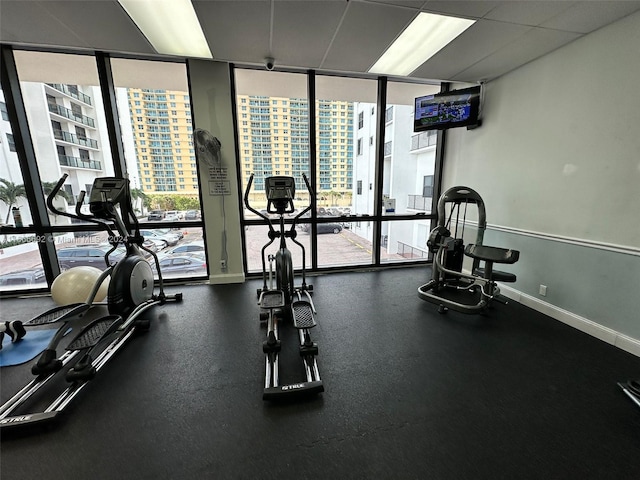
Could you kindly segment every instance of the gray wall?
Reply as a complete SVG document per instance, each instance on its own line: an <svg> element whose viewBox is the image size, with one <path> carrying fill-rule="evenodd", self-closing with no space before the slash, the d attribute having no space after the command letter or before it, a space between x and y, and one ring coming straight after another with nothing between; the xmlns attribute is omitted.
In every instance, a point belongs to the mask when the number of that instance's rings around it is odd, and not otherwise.
<svg viewBox="0 0 640 480"><path fill-rule="evenodd" d="M512 285L516 290L635 339L640 339L639 289L640 281L640 49L640 12L574 42L485 85L484 125L476 130L456 129L448 131L443 186L466 185L478 191L485 201L490 229L485 236L485 243L521 249L521 261L507 269L518 274L518 282ZM538 293L540 283L548 286L547 296L543 298Z"/></svg>

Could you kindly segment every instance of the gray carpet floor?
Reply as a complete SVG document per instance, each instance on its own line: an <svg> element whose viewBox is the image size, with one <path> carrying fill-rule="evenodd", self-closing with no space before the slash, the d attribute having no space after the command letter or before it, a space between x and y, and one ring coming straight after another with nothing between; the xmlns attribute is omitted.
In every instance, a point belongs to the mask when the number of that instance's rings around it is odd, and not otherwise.
<svg viewBox="0 0 640 480"><path fill-rule="evenodd" d="M438 314L436 306L417 298L417 287L429 278L424 267L371 272L335 273L312 277L318 325L312 332L320 350L318 362L326 391L319 396L281 405L263 402L264 360L261 346L266 330L259 325L255 291L262 282L254 279L238 285L170 287L169 292L183 291L184 302L154 308L150 332L137 337L89 384L54 426L20 435L2 436L0 475L8 480L131 479L493 479L640 479L640 412L619 389L615 382L640 377L640 359L517 303L495 306L488 315ZM285 383L303 379L294 329L284 327L281 368ZM52 305L50 298L2 300L3 316L29 318ZM1 369L3 402L28 380L29 364Z"/></svg>

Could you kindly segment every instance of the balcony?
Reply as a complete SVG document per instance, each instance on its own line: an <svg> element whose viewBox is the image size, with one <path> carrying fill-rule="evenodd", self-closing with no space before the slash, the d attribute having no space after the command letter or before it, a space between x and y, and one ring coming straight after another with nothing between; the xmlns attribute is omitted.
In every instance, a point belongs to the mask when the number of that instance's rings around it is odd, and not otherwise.
<svg viewBox="0 0 640 480"><path fill-rule="evenodd" d="M421 195L408 195L408 203L407 208L415 210L422 211L429 213L431 212L432 197L425 197Z"/></svg>
<svg viewBox="0 0 640 480"><path fill-rule="evenodd" d="M57 140L61 140L66 142L91 148L98 149L98 144L95 140L85 137L79 137L78 135L74 134L61 130L54 130L54 136Z"/></svg>
<svg viewBox="0 0 640 480"><path fill-rule="evenodd" d="M411 139L411 151L420 150L428 147L435 146L437 142L437 131L428 131L426 132L422 132L416 135L413 135Z"/></svg>
<svg viewBox="0 0 640 480"><path fill-rule="evenodd" d="M404 258L413 259L428 259L428 251L406 244L402 242L398 241L397 243L398 245L397 254Z"/></svg>
<svg viewBox="0 0 640 480"><path fill-rule="evenodd" d="M67 85L63 84L46 84L54 89L63 93L88 105L92 105L91 97L83 93L78 91L77 88L71 88Z"/></svg>
<svg viewBox="0 0 640 480"><path fill-rule="evenodd" d="M95 121L91 118L84 115L75 113L71 110L67 108L57 104L49 103L48 108L50 112L55 114L66 118L73 121L90 127L95 128Z"/></svg>
<svg viewBox="0 0 640 480"><path fill-rule="evenodd" d="M60 165L63 166L77 168L81 168L98 170L102 170L100 162L88 159L65 155L59 155L58 156Z"/></svg>

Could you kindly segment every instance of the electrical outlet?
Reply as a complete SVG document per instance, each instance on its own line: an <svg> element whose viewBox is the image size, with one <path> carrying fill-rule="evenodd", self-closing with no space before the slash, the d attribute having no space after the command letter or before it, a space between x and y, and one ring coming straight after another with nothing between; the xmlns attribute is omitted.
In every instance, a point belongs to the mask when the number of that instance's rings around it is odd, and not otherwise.
<svg viewBox="0 0 640 480"><path fill-rule="evenodd" d="M547 292L547 286L541 284L539 288L539 294L542 296L546 296Z"/></svg>
<svg viewBox="0 0 640 480"><path fill-rule="evenodd" d="M227 264L226 260L220 260L220 266L223 271L227 269Z"/></svg>

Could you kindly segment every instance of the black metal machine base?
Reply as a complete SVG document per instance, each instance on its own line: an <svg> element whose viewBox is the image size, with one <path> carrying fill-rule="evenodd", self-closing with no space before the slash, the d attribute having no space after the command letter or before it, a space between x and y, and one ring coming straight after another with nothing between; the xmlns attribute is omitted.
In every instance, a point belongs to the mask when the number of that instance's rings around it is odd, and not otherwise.
<svg viewBox="0 0 640 480"><path fill-rule="evenodd" d="M295 398L294 397L309 395L315 395L324 392L323 382L320 380L317 381L305 382L291 384L274 387L265 388L263 394L263 400L268 401L276 401Z"/></svg>

